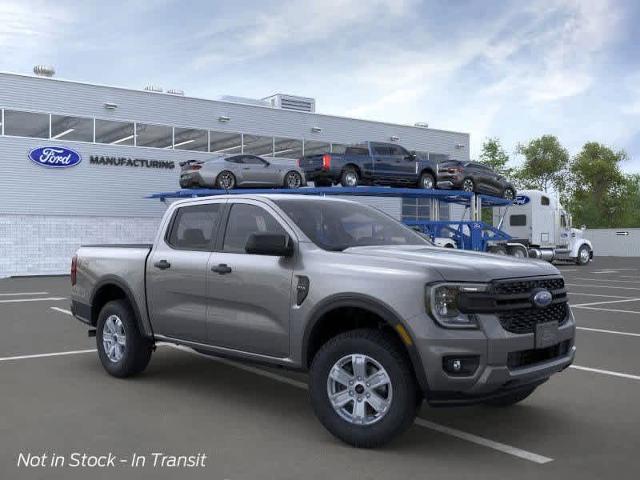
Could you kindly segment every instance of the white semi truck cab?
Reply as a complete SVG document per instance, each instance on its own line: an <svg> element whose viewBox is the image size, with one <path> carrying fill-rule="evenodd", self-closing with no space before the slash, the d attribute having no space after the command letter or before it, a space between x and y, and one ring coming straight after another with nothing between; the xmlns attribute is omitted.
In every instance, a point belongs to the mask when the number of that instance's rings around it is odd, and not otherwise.
<svg viewBox="0 0 640 480"><path fill-rule="evenodd" d="M522 252L527 251L529 257L543 259L548 261L559 260L573 261L580 265L588 264L593 258L593 248L591 242L584 238L584 226L580 229L572 228L572 221L571 216L560 204L556 198L542 191L534 190L519 191L513 205L493 209L493 224L513 238L508 242L509 251ZM513 248L521 246L525 248Z"/></svg>

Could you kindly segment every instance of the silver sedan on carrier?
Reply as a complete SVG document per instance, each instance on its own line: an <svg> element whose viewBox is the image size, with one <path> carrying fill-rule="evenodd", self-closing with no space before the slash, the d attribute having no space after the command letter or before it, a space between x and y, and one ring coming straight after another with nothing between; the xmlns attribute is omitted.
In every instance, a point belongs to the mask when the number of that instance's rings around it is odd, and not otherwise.
<svg viewBox="0 0 640 480"><path fill-rule="evenodd" d="M221 156L205 161L192 160L180 163L181 169L180 184L181 188L218 188L227 190L239 187L275 187L296 189L307 184L304 173L298 166L295 159L273 158L266 159L257 155L242 154L230 156Z"/></svg>

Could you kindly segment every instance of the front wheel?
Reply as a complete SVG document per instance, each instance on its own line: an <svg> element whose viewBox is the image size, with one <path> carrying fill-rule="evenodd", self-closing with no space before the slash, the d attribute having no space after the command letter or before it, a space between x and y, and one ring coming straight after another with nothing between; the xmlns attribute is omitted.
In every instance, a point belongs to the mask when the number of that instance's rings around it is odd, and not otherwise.
<svg viewBox="0 0 640 480"><path fill-rule="evenodd" d="M514 200L515 196L515 192L514 191L511 187L507 187L504 191L503 194L503 198L507 200Z"/></svg>
<svg viewBox="0 0 640 480"><path fill-rule="evenodd" d="M588 264L591 258L591 249L587 246L589 245L583 245L578 249L578 254L576 258L576 264L582 266Z"/></svg>
<svg viewBox="0 0 640 480"><path fill-rule="evenodd" d="M135 375L142 372L149 363L154 343L140 333L135 316L128 302L121 300L107 302L100 312L97 324L96 336L98 355L105 370L114 377L126 377Z"/></svg>
<svg viewBox="0 0 640 480"><path fill-rule="evenodd" d="M511 406L520 402L527 398L535 391L536 387L531 387L526 389L521 390L493 399L485 401L484 403L491 406L498 407L506 407Z"/></svg>
<svg viewBox="0 0 640 480"><path fill-rule="evenodd" d="M284 184L285 188L292 189L296 189L302 187L302 177L297 171L291 171L286 174Z"/></svg>
<svg viewBox="0 0 640 480"><path fill-rule="evenodd" d="M328 341L315 356L310 371L310 395L313 408L321 423L335 436L345 442L356 447L371 448L385 444L409 428L415 418L419 401L418 391L411 367L402 347L378 331L367 329L358 329L341 334Z"/></svg>
<svg viewBox="0 0 640 480"><path fill-rule="evenodd" d="M419 182L419 188L424 189L434 189L436 184L434 176L430 173L429 173L424 172L421 176Z"/></svg>
<svg viewBox="0 0 640 480"><path fill-rule="evenodd" d="M465 178L462 184L462 190L466 192L474 192L475 190L475 186L474 181L470 178Z"/></svg>

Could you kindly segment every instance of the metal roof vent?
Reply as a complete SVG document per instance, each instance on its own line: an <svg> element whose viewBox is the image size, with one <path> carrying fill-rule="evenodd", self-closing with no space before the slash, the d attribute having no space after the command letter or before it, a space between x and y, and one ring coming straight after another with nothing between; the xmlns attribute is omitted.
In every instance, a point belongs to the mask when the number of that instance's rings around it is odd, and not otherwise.
<svg viewBox="0 0 640 480"><path fill-rule="evenodd" d="M427 122L417 122L413 125L416 127L424 128L428 128L429 126Z"/></svg>
<svg viewBox="0 0 640 480"><path fill-rule="evenodd" d="M315 112L315 99L307 97L303 97L284 94L276 94L272 96L264 98L264 100L268 101L272 107L303 112Z"/></svg>
<svg viewBox="0 0 640 480"><path fill-rule="evenodd" d="M53 66L40 65L36 65L33 69L34 74L38 76L45 77L53 77L55 74L55 70Z"/></svg>
<svg viewBox="0 0 640 480"><path fill-rule="evenodd" d="M168 91L167 89L167 94L175 95L180 96L184 96L184 91L180 89L169 89Z"/></svg>
<svg viewBox="0 0 640 480"><path fill-rule="evenodd" d="M146 91L154 92L158 93L162 93L163 91L162 87L154 85L148 85L143 89Z"/></svg>

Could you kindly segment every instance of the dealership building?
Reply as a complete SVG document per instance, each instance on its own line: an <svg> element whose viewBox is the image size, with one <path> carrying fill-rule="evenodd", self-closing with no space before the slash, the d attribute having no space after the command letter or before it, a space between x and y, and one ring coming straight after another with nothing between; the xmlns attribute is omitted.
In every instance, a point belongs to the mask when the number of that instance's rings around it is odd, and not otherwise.
<svg viewBox="0 0 640 480"><path fill-rule="evenodd" d="M279 94L260 100L232 97L213 100L190 97L177 90L160 91L157 87L136 90L35 76L0 73L0 185L3 193L0 208L0 276L67 273L71 255L80 244L93 243L151 242L166 205L144 197L156 192L177 190L181 161L210 158L214 154L250 153L268 157L297 158L305 154L343 151L346 145L365 140L395 142L411 150L421 151L444 158L469 160L469 134L433 129L423 124L411 126L355 119L316 113L314 99ZM429 218L429 204L412 199L359 198L400 218ZM444 207L440 217L445 219L448 211ZM39 73L50 74L44 68Z"/></svg>

